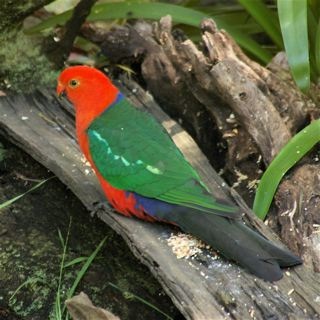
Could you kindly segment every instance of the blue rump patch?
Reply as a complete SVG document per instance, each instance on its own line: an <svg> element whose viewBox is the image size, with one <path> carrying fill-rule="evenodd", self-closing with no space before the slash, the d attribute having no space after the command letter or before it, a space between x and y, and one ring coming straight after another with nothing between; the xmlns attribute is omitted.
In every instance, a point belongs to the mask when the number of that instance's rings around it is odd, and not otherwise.
<svg viewBox="0 0 320 320"><path fill-rule="evenodd" d="M155 199L145 197L135 193L132 194L134 195L136 202L136 206L135 204L136 209L141 209L142 207L146 214L148 214L156 218L165 219L167 215L170 215L175 209L176 205L174 204L167 203L163 201Z"/></svg>

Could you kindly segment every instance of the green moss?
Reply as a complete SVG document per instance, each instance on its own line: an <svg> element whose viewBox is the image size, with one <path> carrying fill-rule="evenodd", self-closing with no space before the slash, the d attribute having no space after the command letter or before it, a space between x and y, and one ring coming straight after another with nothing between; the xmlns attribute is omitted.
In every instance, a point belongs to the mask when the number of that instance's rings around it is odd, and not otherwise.
<svg viewBox="0 0 320 320"><path fill-rule="evenodd" d="M46 86L54 84L57 76L56 72L52 71L52 65L42 53L41 55L40 43L38 39L26 35L21 31L11 31L0 36L0 43L6 43L0 47L0 89L9 89L16 92L23 92L27 93Z"/></svg>
<svg viewBox="0 0 320 320"><path fill-rule="evenodd" d="M0 35L4 31L9 29L13 29L15 27L19 27L19 25L23 19L36 10L53 1L54 0L21 0L17 1L11 0L0 0Z"/></svg>
<svg viewBox="0 0 320 320"><path fill-rule="evenodd" d="M29 248L25 246L25 239L17 238L14 243L8 243L0 254L0 273L4 278L0 277L0 281L8 283L8 287L13 287L13 285L17 288L22 284L27 281L29 282L19 290L12 299L8 299L15 292L11 290L7 293L7 299L10 305L15 312L23 317L37 312L43 308L44 304L52 300L52 288L56 282L56 275L52 272L46 272L47 260L43 259L43 253L53 251L54 247L53 243L34 229L27 237L27 243L32 244L36 247L41 248L41 250L33 251L32 257L28 256ZM11 272L13 270L16 272Z"/></svg>

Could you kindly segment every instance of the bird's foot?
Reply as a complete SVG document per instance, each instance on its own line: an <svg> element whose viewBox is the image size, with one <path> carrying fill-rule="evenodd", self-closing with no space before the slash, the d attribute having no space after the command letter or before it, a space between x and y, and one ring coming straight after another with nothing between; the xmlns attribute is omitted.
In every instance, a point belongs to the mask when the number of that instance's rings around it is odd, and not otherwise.
<svg viewBox="0 0 320 320"><path fill-rule="evenodd" d="M97 201L92 204L92 209L90 213L90 216L93 217L98 214L99 211L105 212L106 211L110 212L115 212L113 207L106 201Z"/></svg>

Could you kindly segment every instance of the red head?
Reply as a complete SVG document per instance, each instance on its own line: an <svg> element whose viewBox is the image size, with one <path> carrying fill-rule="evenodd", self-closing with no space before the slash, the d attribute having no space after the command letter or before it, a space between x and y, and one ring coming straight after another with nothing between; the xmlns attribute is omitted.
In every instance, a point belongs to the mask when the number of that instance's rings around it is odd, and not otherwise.
<svg viewBox="0 0 320 320"><path fill-rule="evenodd" d="M66 94L69 101L74 105L76 112L77 131L86 129L93 119L98 116L110 105L114 102L119 91L102 72L92 67L84 66L73 66L65 69L60 75L58 79L57 92L58 95Z"/></svg>

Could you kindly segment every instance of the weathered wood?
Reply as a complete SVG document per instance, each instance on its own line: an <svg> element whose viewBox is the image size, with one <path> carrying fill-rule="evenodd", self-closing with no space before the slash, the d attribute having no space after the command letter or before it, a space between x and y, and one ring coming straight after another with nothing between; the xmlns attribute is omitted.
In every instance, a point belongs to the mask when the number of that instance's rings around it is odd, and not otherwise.
<svg viewBox="0 0 320 320"><path fill-rule="evenodd" d="M233 264L220 259L213 259L209 252L204 252L195 259L178 260L166 243L166 239L173 230L168 226L153 224L126 218L111 212L100 212L99 217L114 229L121 234L137 257L147 265L183 314L190 319L315 319L320 315L319 276L305 266L298 267L286 274L283 279L274 285L255 278ZM0 131L52 171L72 190L90 210L93 203L102 199L102 195L96 179L84 162L74 138L73 119L70 113L60 106L57 100L51 92L39 92L31 96L20 95L1 97L0 102ZM221 181L191 138L183 131L179 125L170 119L162 112L149 95L145 94L137 85L129 83L127 93L136 92L130 98L144 106L158 118L168 130L179 147L205 180L215 195L231 200L226 186L221 185ZM255 221L261 230L267 229L261 222Z"/></svg>
<svg viewBox="0 0 320 320"><path fill-rule="evenodd" d="M320 203L320 179L318 165L306 164L295 170L289 179L284 181L280 186L276 198L277 204L282 214L277 217L278 223L282 226L281 231L281 236L287 243L291 243L291 246L295 252L302 252L303 260L311 266L318 272L320 272L320 234L319 230L320 224L320 217L319 213Z"/></svg>

